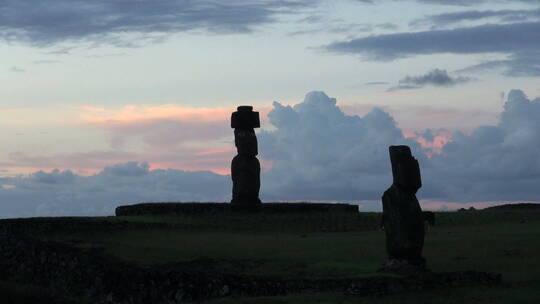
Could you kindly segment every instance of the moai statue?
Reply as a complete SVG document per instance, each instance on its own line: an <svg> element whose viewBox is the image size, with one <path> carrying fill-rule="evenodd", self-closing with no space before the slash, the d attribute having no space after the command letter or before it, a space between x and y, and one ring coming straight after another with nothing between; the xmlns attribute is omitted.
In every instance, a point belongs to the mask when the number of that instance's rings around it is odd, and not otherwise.
<svg viewBox="0 0 540 304"><path fill-rule="evenodd" d="M231 127L234 128L235 143L238 153L233 159L231 165L231 175L233 183L232 196L231 204L254 205L262 202L259 200L260 180L260 164L256 156L258 152L257 140L254 128L260 128L259 112L254 112L252 106L239 106L236 112L232 113L231 120Z"/></svg>
<svg viewBox="0 0 540 304"><path fill-rule="evenodd" d="M411 154L411 149L407 146L390 146L389 149L393 178L393 184L384 193L382 198L383 208L383 219L382 223L386 234L386 246L388 255L388 259L384 267L386 270L395 271L421 270L425 269L425 261L422 256L422 251L425 233L424 228L424 216L415 194L422 185L418 161Z"/></svg>

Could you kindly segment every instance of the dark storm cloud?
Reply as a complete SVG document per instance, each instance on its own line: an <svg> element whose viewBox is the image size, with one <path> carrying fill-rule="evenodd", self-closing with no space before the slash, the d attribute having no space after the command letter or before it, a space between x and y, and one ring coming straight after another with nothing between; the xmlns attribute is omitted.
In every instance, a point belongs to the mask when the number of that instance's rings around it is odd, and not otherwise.
<svg viewBox="0 0 540 304"><path fill-rule="evenodd" d="M418 2L432 4L454 5L463 6L467 6L472 5L471 1L469 0L417 0ZM475 2L477 3L484 2L481 0L477 1Z"/></svg>
<svg viewBox="0 0 540 304"><path fill-rule="evenodd" d="M484 3L509 3L516 2L536 4L539 2L536 0L417 0L418 2L428 4L434 4L454 6L472 6ZM397 1L402 1L400 0L394 0Z"/></svg>
<svg viewBox="0 0 540 304"><path fill-rule="evenodd" d="M414 56L444 53L463 54L470 54L496 52L501 53L513 53L518 50L537 50L540 46L540 22L531 22L527 23L520 23L500 25L491 24L478 26L445 30L437 30L379 35L374 35L366 37L333 43L325 47L329 51L339 53L364 55L367 59L383 61Z"/></svg>
<svg viewBox="0 0 540 304"><path fill-rule="evenodd" d="M374 35L330 44L325 47L327 51L345 54L359 55L368 60L381 61L388 61L421 55L442 54L472 54L495 53L506 54L508 58L501 60L489 60L473 66L469 67L469 71L478 71L496 68L502 69L504 74L512 76L540 76L540 22L526 22L524 23L502 24L489 24L477 26L442 30L432 30L379 35Z"/></svg>
<svg viewBox="0 0 540 304"><path fill-rule="evenodd" d="M467 77L460 76L456 77L452 77L448 74L446 70L437 69L433 69L433 70L423 75L417 76L407 76L401 80L400 79L400 84L410 84L422 86L426 85L443 86L453 86L457 84L462 83L469 82L471 79Z"/></svg>
<svg viewBox="0 0 540 304"><path fill-rule="evenodd" d="M425 86L447 87L451 87L460 84L466 83L472 80L470 77L460 76L453 77L448 74L446 70L434 69L429 72L423 75L417 76L407 76L399 81L399 85L388 89L389 92L405 89L414 89L421 88Z"/></svg>
<svg viewBox="0 0 540 304"><path fill-rule="evenodd" d="M419 89L423 87L416 85L410 85L402 84L400 85L394 86L387 89L386 92L395 92L405 90L410 90Z"/></svg>
<svg viewBox="0 0 540 304"><path fill-rule="evenodd" d="M516 2L537 4L539 2L536 0L409 0L409 2L417 2L427 4L437 5L460 6L472 6L480 4L489 2L502 3L507 3ZM375 4L389 1L387 0L354 0L357 2ZM407 1L405 0L391 0L394 1Z"/></svg>
<svg viewBox="0 0 540 304"><path fill-rule="evenodd" d="M397 29L397 25L392 23L381 23L377 24L365 23L355 23L347 22L341 19L330 19L320 16L310 16L299 21L299 24L306 24L310 26L307 28L303 27L288 34L291 36L302 35L307 35L323 33L342 34L354 34L371 32L375 30L379 30L388 31Z"/></svg>
<svg viewBox="0 0 540 304"><path fill-rule="evenodd" d="M540 19L540 9L536 9L532 10L485 10L483 11L473 10L440 14L427 16L423 18L412 21L409 25L416 25L431 24L437 26L444 26L466 21L476 21L490 18L491 19L495 18L497 20L507 22L514 22L518 21L522 22L528 19Z"/></svg>
<svg viewBox="0 0 540 304"><path fill-rule="evenodd" d="M501 70L504 75L512 77L540 77L540 51L530 51L528 52L518 52L509 56L505 59L499 60L489 60L460 70L460 72L484 72L492 70Z"/></svg>
<svg viewBox="0 0 540 304"><path fill-rule="evenodd" d="M189 0L185 1L167 0L156 1L144 0L139 1L123 0L52 0L48 1L32 0L0 0L0 38L6 41L24 42L37 46L44 46L66 41L88 40L97 43L110 43L122 46L133 46L119 37L125 34L139 34L138 38L147 42L159 41L166 34L194 30L203 30L215 33L240 33L251 32L258 26L276 21L277 15L295 12L314 3L314 1L290 0L272 1L268 0L232 1Z"/></svg>

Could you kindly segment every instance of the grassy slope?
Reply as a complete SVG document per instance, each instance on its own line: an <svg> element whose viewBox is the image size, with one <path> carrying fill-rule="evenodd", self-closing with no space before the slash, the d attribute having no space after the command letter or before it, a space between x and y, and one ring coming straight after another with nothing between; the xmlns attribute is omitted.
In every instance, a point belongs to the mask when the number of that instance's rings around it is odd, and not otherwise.
<svg viewBox="0 0 540 304"><path fill-rule="evenodd" d="M37 304L35 303L43 304L71 304L80 303L80 301L64 299L60 299L53 297L49 294L47 290L34 286L29 285L15 284L11 282L4 282L0 281L0 302L10 304Z"/></svg>
<svg viewBox="0 0 540 304"><path fill-rule="evenodd" d="M276 275L292 277L345 277L373 275L385 257L384 233L376 230L378 214L362 214L358 218L338 216L263 216L259 215L219 217L128 217L110 219L149 222L166 222L174 224L174 228L107 231L88 234L67 233L46 236L53 239L66 241L81 246L103 246L106 252L142 264L182 262L198 269L214 271L237 272L254 275ZM418 294L395 295L378 298L349 296L334 294L313 294L268 298L218 300L214 303L431 303L540 303L540 212L514 212L467 212L438 214L438 225L427 233L424 254L431 269L437 271L477 270L503 273L504 286L496 289L482 287L431 291ZM526 223L520 223L526 217Z"/></svg>

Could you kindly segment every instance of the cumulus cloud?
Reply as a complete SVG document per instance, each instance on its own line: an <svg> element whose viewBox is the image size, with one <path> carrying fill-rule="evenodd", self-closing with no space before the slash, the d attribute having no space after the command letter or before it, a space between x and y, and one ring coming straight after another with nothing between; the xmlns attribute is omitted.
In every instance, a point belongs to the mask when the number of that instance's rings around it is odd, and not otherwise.
<svg viewBox="0 0 540 304"><path fill-rule="evenodd" d="M451 77L446 70L434 69L423 75L417 76L407 76L399 81L399 85L389 88L387 91L391 92L406 89L418 89L426 86L447 87L451 87L460 84L466 83L472 80L470 77L461 76Z"/></svg>
<svg viewBox="0 0 540 304"><path fill-rule="evenodd" d="M55 170L48 172L39 171L29 176L23 176L7 178L0 178L0 182L3 186L0 190L0 217L6 218L11 217L89 215L113 215L115 207L120 205L151 201L225 201L229 199L231 186L229 177L205 171L191 172L171 169L167 170L160 169L150 170L147 163L128 162L107 167L97 174L89 176L78 175L68 170L63 171Z"/></svg>
<svg viewBox="0 0 540 304"><path fill-rule="evenodd" d="M494 125L475 128L470 134L459 132L452 133L443 129L428 130L411 134L403 134L392 117L381 109L376 109L362 117L344 114L336 104L336 100L319 91L308 94L303 102L294 106L287 106L274 102L274 108L269 114L270 122L276 127L276 131L260 133L261 157L269 159L274 166L263 175L263 193L270 199L351 199L376 200L391 181L387 151L389 145L410 144L421 165L424 178L424 186L419 194L420 198L444 201L493 201L526 200L540 201L540 193L537 186L540 182L540 162L536 156L540 139L540 98L530 101L520 90L510 92L499 122Z"/></svg>
<svg viewBox="0 0 540 304"><path fill-rule="evenodd" d="M387 158L388 146L394 144L408 144L418 151L418 157L423 157L416 142L405 138L392 117L377 107L363 117L344 114L336 104L336 100L321 92L310 92L302 102L293 106L286 106L274 101L274 108L268 115L271 123L276 127L275 131L260 133L261 157L272 162L272 168L265 173L263 180L263 192L266 197L272 199L378 199L383 188L391 181Z"/></svg>
<svg viewBox="0 0 540 304"><path fill-rule="evenodd" d="M75 179L75 175L69 170L63 171L57 170L59 169L55 169L48 173L41 170L32 174L30 178L33 181L37 183L52 184L63 184L72 183Z"/></svg>
<svg viewBox="0 0 540 304"><path fill-rule="evenodd" d="M421 131L417 131L413 133L405 132L405 137L414 139L416 141L420 144L427 156L431 158L434 154L438 154L442 153L442 148L452 140L452 136L451 132L447 129L442 128L436 129L431 129L429 128Z"/></svg>
<svg viewBox="0 0 540 304"><path fill-rule="evenodd" d="M309 92L301 103L287 106L275 101L268 117L273 128L259 132L260 156L263 163L270 163L271 167L262 173L261 197L264 201L283 200L347 200L367 202L369 209L377 205L382 193L391 183L391 171L388 153L388 145L405 144L411 146L414 155L420 162L424 185L417 196L429 202L469 202L504 201L540 201L540 160L538 156L540 137L540 98L531 100L522 91L514 90L509 93L499 121L494 124L477 127L468 133L436 129L403 133L392 116L379 107L362 116L345 114L334 99L321 92ZM58 215L109 215L119 205L148 201L226 201L230 199L231 183L229 175L221 175L206 171L192 172L174 169L157 169L153 164L138 162L117 162L92 175L85 176L66 170L39 171L25 176L0 178L0 213L4 217ZM228 166L232 156L218 160Z"/></svg>
<svg viewBox="0 0 540 304"><path fill-rule="evenodd" d="M491 126L482 126L477 128L469 135L458 132L452 135L452 140L443 147L441 154L435 155L432 159L431 169L426 172L428 185L434 185L433 190L438 188L440 197L444 197L449 200L467 201L482 200L540 200L540 192L537 187L540 182L540 161L537 156L540 146L540 98L529 100L521 90L514 90L509 93L498 124Z"/></svg>
<svg viewBox="0 0 540 304"><path fill-rule="evenodd" d="M293 13L305 7L313 5L313 1L290 0L275 1L261 0L239 1L212 1L208 0L194 1L179 1L171 0L151 1L147 0L137 1L119 1L97 0L90 1L76 0L51 0L47 2L23 0L0 0L0 38L7 41L23 42L36 46L46 46L68 41L86 40L95 43L104 43L122 46L135 46L133 41L142 42L155 42L164 39L164 35L186 31L201 30L216 33L240 33L251 32L258 26L275 22L278 15ZM136 34L130 39L124 39L128 34Z"/></svg>
<svg viewBox="0 0 540 304"><path fill-rule="evenodd" d="M384 108L398 121L401 128L406 132L415 132L425 128L440 129L459 130L468 133L479 125L492 125L497 123L497 119L499 112L493 112L475 109L460 109L453 107L444 107L434 103L430 106L410 105L397 105L393 107Z"/></svg>

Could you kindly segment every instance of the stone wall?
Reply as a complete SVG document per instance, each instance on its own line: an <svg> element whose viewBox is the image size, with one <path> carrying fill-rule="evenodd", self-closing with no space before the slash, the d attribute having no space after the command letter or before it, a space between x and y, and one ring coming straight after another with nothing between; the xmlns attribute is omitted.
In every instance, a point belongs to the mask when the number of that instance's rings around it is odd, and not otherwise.
<svg viewBox="0 0 540 304"><path fill-rule="evenodd" d="M347 204L302 203L266 203L255 205L237 205L226 203L143 203L133 205L116 207L116 216L153 215L176 215L199 214L220 214L236 212L258 212L272 214L277 214L296 213L300 214L313 213L358 213L358 206Z"/></svg>

